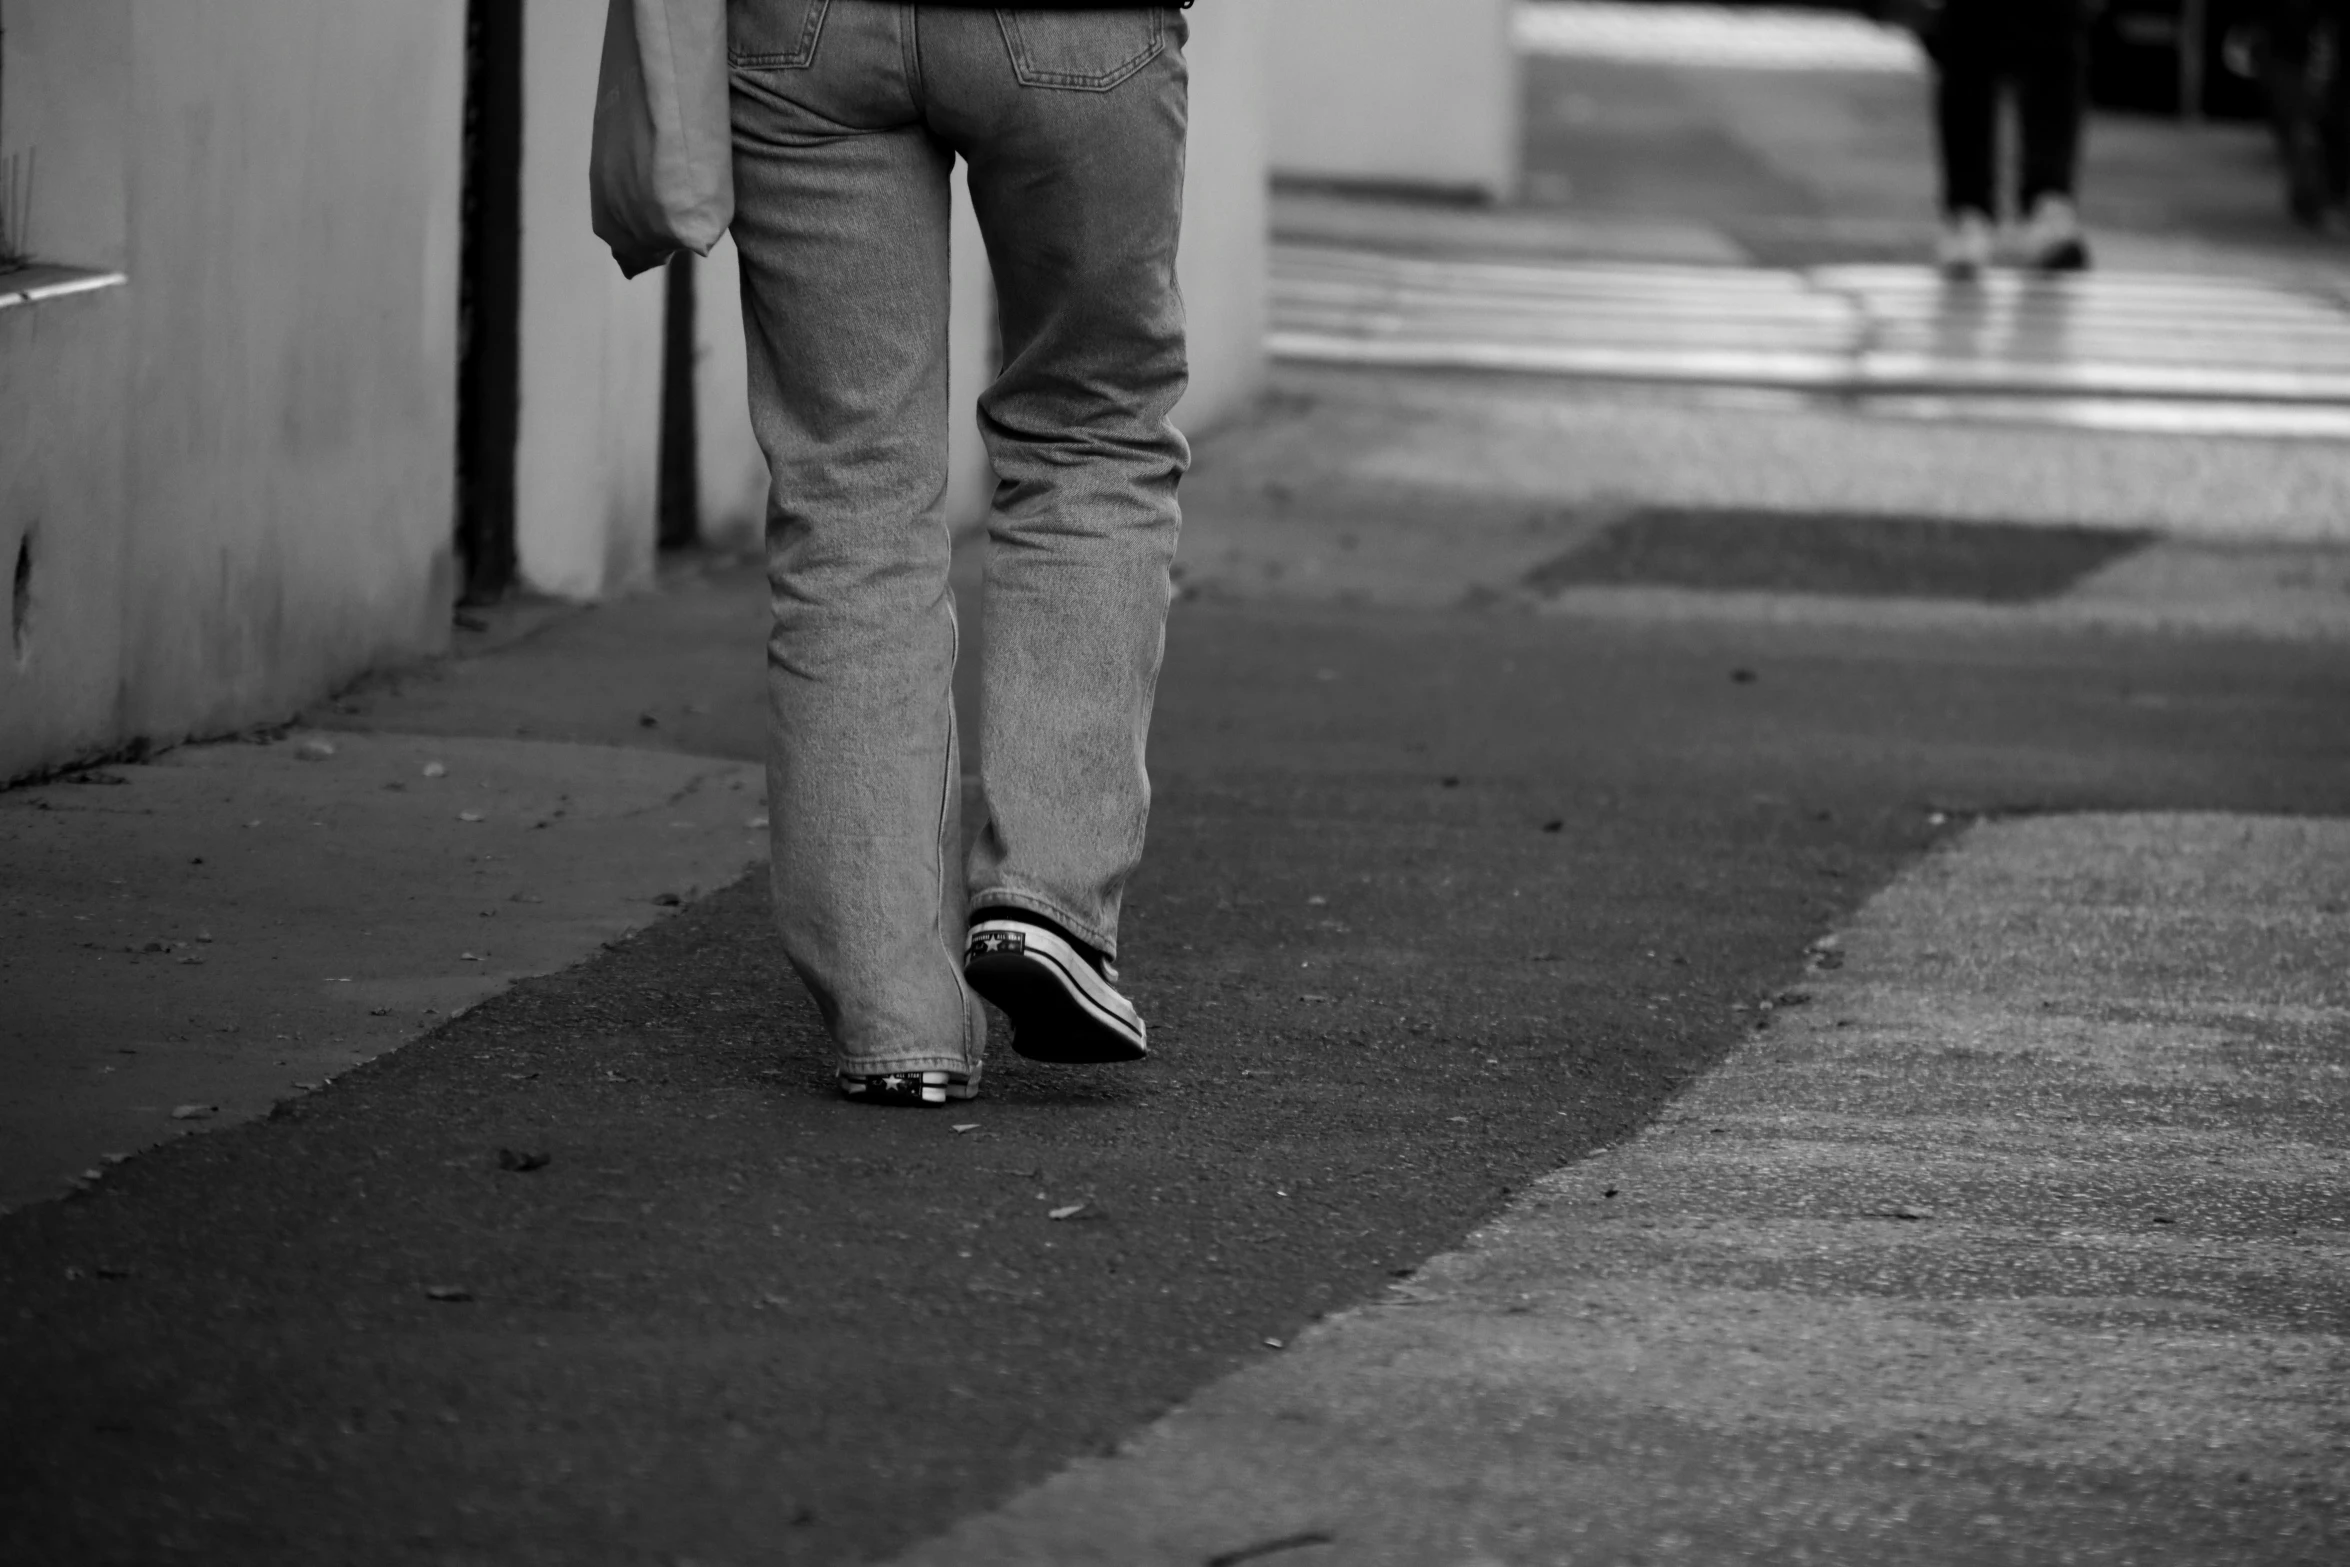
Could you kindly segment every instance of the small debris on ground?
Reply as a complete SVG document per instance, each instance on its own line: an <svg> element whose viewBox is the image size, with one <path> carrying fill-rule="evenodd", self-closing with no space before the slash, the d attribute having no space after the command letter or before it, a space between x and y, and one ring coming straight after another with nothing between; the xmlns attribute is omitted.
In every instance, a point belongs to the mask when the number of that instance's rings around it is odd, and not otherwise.
<svg viewBox="0 0 2350 1567"><path fill-rule="evenodd" d="M212 1104L184 1104L176 1107L169 1113L174 1120L191 1120L208 1118L218 1113L219 1106Z"/></svg>
<svg viewBox="0 0 2350 1567"><path fill-rule="evenodd" d="M332 758L338 751L333 742L320 738L312 738L300 742L295 748L294 754L298 759L308 761L320 761Z"/></svg>
<svg viewBox="0 0 2350 1567"><path fill-rule="evenodd" d="M448 769L444 763L437 760L425 762L421 770L421 776L430 779L436 779L446 776Z"/></svg>
<svg viewBox="0 0 2350 1567"><path fill-rule="evenodd" d="M472 823L478 823L486 819L483 812L466 810L458 813L457 819L461 822Z"/></svg>
<svg viewBox="0 0 2350 1567"><path fill-rule="evenodd" d="M551 1162L551 1154L544 1152L530 1152L501 1147L498 1151L498 1165L501 1170L522 1173L529 1173L545 1167Z"/></svg>
<svg viewBox="0 0 2350 1567"><path fill-rule="evenodd" d="M427 1299L444 1303L465 1303L473 1301L475 1297L471 1291L460 1285L425 1285L423 1292Z"/></svg>
<svg viewBox="0 0 2350 1567"><path fill-rule="evenodd" d="M1053 1209L1048 1212L1048 1219L1056 1221L1067 1220L1083 1212L1087 1206L1083 1203L1076 1203Z"/></svg>
<svg viewBox="0 0 2350 1567"><path fill-rule="evenodd" d="M979 1129L981 1123L962 1123L953 1125L950 1129L954 1134L962 1134L971 1132Z"/></svg>

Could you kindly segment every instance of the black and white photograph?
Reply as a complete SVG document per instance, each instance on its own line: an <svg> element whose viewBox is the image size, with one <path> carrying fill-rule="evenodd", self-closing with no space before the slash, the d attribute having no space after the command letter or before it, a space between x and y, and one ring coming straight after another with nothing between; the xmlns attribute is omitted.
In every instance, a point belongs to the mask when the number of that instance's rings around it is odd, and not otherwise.
<svg viewBox="0 0 2350 1567"><path fill-rule="evenodd" d="M0 1567L2343 1567L2350 1562L2350 0L59 0L0 5Z"/></svg>

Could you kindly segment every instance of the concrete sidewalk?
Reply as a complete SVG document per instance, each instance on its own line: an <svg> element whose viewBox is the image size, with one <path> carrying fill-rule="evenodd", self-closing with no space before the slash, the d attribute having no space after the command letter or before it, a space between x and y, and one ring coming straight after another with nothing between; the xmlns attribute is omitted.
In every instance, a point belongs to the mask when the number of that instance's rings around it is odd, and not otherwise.
<svg viewBox="0 0 2350 1567"><path fill-rule="evenodd" d="M1229 1379L1125 1446L900 1559L929 1567L1272 1562L1434 1567L1623 1562L2340 1563L2350 1551L2350 825L2214 815L1987 821L1875 898L1851 927L1818 943L1809 977L1757 1017L1751 1041L1632 1143L1545 1179L1472 1240L1377 1301L1317 1326L1274 1361Z"/></svg>
<svg viewBox="0 0 2350 1567"><path fill-rule="evenodd" d="M144 763L107 765L0 796L0 1059L8 1063L11 1090L0 1104L0 1210L57 1194L138 1152L185 1133L248 1120L436 1027L524 977L555 972L737 876L764 857L764 776L753 764L625 747L429 732L363 734L301 727L275 737L185 747Z"/></svg>
<svg viewBox="0 0 2350 1567"><path fill-rule="evenodd" d="M1163 789L1132 975L1167 1049L1116 1083L1009 1062L967 1119L873 1116L830 1096L819 1026L774 956L760 888L739 884L610 953L599 945L754 857L758 583L739 570L559 620L495 654L393 678L314 715L324 727L9 796L10 896L37 889L9 999L40 995L62 1087L97 1110L51 1167L292 1099L284 1115L167 1149L0 1224L9 1402L0 1473L25 1561L272 1560L865 1561L951 1528L917 1560L1516 1562L1757 1559L1749 1537L1821 1557L1850 1513L1854 1560L1912 1559L1926 1519L1986 1560L2028 1560L2087 1521L2158 1514L2155 1480L2222 1489L2202 1542L2339 1504L2296 1466L2325 1462L2340 1381L2340 1119L2341 836L2324 823L2165 817L1989 825L1849 921L1840 966L1793 981L1800 944L1944 831L1927 800L2130 800L2341 810L2338 658L2293 636L2021 623L1658 621L1588 612L1197 603L1180 611L1154 761ZM1764 994L1811 992L1646 1139L1559 1169L1595 1141L1619 1142ZM2091 1442L2042 1440L2006 1351L2103 1413ZM2190 1451L2177 1423L2247 1409L2246 1368L2279 1367L2267 1438ZM1202 486L1196 516L1284 471L1234 436L1232 492ZM107 1058L124 1039L181 1075L117 1088ZM1086 1460L1183 1397L1192 1405L1118 1461ZM295 1086L431 1028L430 1035L311 1096ZM2146 950L2213 957L2176 984L2131 962ZM2180 1148L2223 1161L2189 1194L2165 1184ZM1464 514L1420 495L1422 525L1458 541ZM2300 1561L2316 1526L2238 1554ZM1510 1189L1534 1194L1435 1264ZM2176 1373L2157 1391L2130 1369L2141 1347ZM504 1147L553 1155L535 1175L500 1170Z"/></svg>

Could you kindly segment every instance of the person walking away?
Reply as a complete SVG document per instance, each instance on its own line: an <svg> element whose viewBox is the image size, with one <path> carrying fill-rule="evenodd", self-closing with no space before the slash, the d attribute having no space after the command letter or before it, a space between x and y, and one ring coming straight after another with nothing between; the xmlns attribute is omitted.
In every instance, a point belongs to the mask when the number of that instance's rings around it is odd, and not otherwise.
<svg viewBox="0 0 2350 1567"><path fill-rule="evenodd" d="M735 194L752 422L773 474L768 521L771 870L782 945L836 1040L838 1086L859 1102L923 1106L972 1097L980 1085L988 997L1011 1018L1014 1048L1036 1059L1108 1063L1146 1054L1145 1024L1114 984L1121 896L1142 852L1149 794L1143 753L1161 659L1187 446L1169 416L1187 381L1184 317L1175 276L1187 125L1186 22L1179 8L1100 1L1085 9L823 0L731 0L728 14ZM996 285L1003 364L978 406L997 483L987 524L982 683L984 825L965 860L960 819L960 752L949 682L958 655L946 526L950 169L960 155Z"/></svg>
<svg viewBox="0 0 2350 1567"><path fill-rule="evenodd" d="M2322 231L2334 213L2350 218L2350 60L2343 55L2350 46L2350 0L2267 0L2258 23L2260 70L2285 179L2288 211L2298 224Z"/></svg>
<svg viewBox="0 0 2350 1567"><path fill-rule="evenodd" d="M2028 266L2049 273L2085 270L2092 259L2077 210L2076 190L2086 99L2085 60L2091 0L1941 0L1916 18L1921 37L1934 66L1934 118L1940 163L1942 223L1936 255L1943 274L1960 279L1976 276L1993 260L1998 211L1998 148L2001 97L2012 87L2018 127L2018 203L2023 216L2022 249Z"/></svg>

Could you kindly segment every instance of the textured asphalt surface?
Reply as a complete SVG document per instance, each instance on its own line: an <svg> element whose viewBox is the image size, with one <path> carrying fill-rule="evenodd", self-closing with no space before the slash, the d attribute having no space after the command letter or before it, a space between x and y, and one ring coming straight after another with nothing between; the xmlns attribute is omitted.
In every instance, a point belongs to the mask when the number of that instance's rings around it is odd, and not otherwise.
<svg viewBox="0 0 2350 1567"><path fill-rule="evenodd" d="M12 1562L837 1562L885 1555L1113 1443L1205 1382L1449 1246L1535 1176L1628 1135L1739 1034L1748 1005L1790 981L1809 942L1971 812L2084 807L2350 812L2350 673L2334 651L2221 640L1616 623L1463 612L1195 603L1177 610L1156 734L1154 847L1123 932L1131 990L1153 1021L1155 1060L1123 1072L1041 1068L999 1051L982 1100L941 1113L878 1113L835 1100L816 1020L774 954L760 886L739 884L575 970L527 984L272 1118L135 1159L78 1198L0 1218L0 1558ZM500 656L345 704L351 724L682 744L717 755L756 753L755 584L739 572L561 623Z"/></svg>

